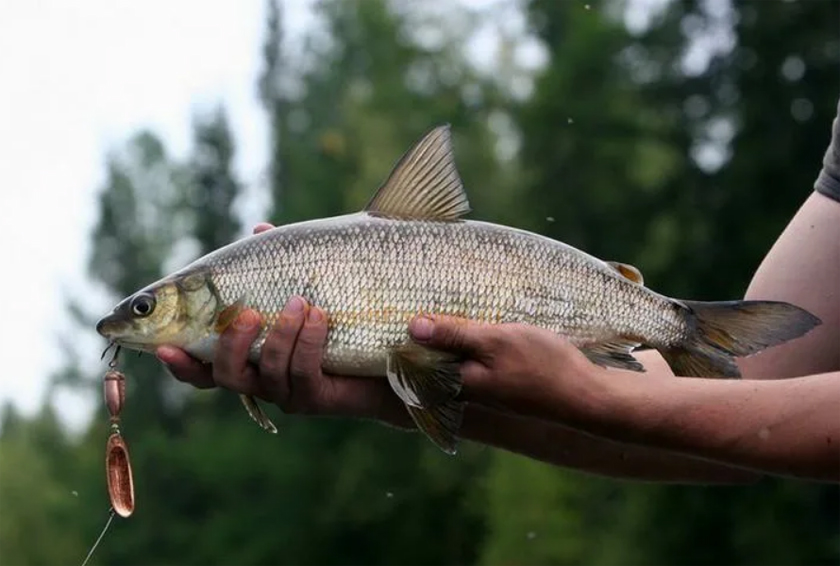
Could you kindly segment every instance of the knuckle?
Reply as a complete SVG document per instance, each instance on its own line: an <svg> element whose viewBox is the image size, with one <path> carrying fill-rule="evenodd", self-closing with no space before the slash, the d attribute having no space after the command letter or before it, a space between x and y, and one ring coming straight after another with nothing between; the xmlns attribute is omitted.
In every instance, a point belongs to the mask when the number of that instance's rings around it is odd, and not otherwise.
<svg viewBox="0 0 840 566"><path fill-rule="evenodd" d="M316 376L311 359L313 356L312 352L308 351L304 348L296 348L289 365L289 374L291 378L298 382L312 378Z"/></svg>
<svg viewBox="0 0 840 566"><path fill-rule="evenodd" d="M301 351L309 355L317 354L321 349L326 336L326 325L319 323L312 323L307 322L298 337L298 343L295 352Z"/></svg>
<svg viewBox="0 0 840 566"><path fill-rule="evenodd" d="M269 337L263 344L260 356L260 367L261 373L266 374L270 377L275 379L284 376L287 372L287 364L285 363L288 358L288 353L291 348L280 339Z"/></svg>
<svg viewBox="0 0 840 566"><path fill-rule="evenodd" d="M448 321L441 321L436 328L436 337L438 342L443 345L458 349L463 348L465 344L465 338L463 330L459 324Z"/></svg>
<svg viewBox="0 0 840 566"><path fill-rule="evenodd" d="M514 326L508 326L504 327L498 326L490 329L487 334L487 344L490 350L502 350L512 342L518 339L519 333Z"/></svg>
<svg viewBox="0 0 840 566"><path fill-rule="evenodd" d="M298 334L300 332L304 322L303 317L294 315L282 314L278 323L274 325L270 333L272 335L282 341L289 342L293 341Z"/></svg>

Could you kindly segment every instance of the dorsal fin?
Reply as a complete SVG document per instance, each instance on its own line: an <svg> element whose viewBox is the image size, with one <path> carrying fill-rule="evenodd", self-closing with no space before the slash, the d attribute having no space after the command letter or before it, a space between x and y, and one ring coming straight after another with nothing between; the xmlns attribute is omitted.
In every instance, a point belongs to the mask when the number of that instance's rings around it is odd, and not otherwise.
<svg viewBox="0 0 840 566"><path fill-rule="evenodd" d="M379 189L365 209L369 214L402 219L422 219L446 221L453 221L470 212L470 206L455 164L448 124L436 128L427 134L398 161L386 181Z"/></svg>
<svg viewBox="0 0 840 566"><path fill-rule="evenodd" d="M632 281L640 285L644 285L643 277L640 271L635 267L631 265L614 261L607 261L606 263L627 279Z"/></svg>

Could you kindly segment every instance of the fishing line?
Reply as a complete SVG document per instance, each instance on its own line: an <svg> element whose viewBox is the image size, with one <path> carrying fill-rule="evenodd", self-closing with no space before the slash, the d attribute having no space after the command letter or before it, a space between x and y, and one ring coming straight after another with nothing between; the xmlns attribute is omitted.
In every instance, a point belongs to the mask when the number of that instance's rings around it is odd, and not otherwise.
<svg viewBox="0 0 840 566"><path fill-rule="evenodd" d="M99 536L94 543L87 555L81 566L85 566L100 543L111 523L115 514L115 511L112 506L109 513L109 517Z"/></svg>

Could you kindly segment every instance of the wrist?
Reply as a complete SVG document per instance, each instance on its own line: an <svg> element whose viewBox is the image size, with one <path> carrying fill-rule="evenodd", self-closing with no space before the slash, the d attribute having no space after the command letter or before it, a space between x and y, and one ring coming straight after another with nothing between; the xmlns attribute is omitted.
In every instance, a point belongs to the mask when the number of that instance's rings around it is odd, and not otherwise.
<svg viewBox="0 0 840 566"><path fill-rule="evenodd" d="M576 369L573 382L579 387L570 395L568 389L562 396L569 400L566 420L568 425L595 434L612 436L617 428L627 426L628 416L633 412L632 388L626 386L634 376L631 372L601 367L585 359Z"/></svg>
<svg viewBox="0 0 840 566"><path fill-rule="evenodd" d="M580 406L582 418L599 422L606 422L614 416L621 400L620 396L616 394L616 379L625 376L617 375L615 371L604 368L587 361L588 367L582 370L582 378L583 390L580 394Z"/></svg>

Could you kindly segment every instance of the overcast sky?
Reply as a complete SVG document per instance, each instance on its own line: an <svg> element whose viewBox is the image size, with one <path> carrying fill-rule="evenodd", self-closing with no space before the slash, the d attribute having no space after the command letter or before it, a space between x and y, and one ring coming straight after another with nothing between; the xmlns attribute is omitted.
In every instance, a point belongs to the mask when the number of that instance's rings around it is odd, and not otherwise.
<svg viewBox="0 0 840 566"><path fill-rule="evenodd" d="M267 145L264 116L255 96L255 80L259 72L264 21L263 0L192 0L135 2L104 0L30 2L11 0L0 2L0 174L0 232L5 266L0 269L0 294L4 304L0 338L4 372L0 379L0 401L11 400L28 415L41 405L49 372L60 367L61 357L56 340L61 323L67 326L65 292L85 293L86 308L110 308L109 300L89 289L85 272L92 228L96 220L95 196L103 181L103 154L142 126L159 133L175 156L184 156L190 144L192 110L221 102L227 106L238 145L237 172L247 181L258 178L265 165ZM292 30L306 25L308 0L295 1L286 16ZM91 401L62 398L63 413L77 420L85 416ZM93 339L82 352L95 360L102 345ZM253 208L251 222L262 212Z"/></svg>

